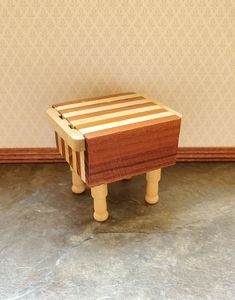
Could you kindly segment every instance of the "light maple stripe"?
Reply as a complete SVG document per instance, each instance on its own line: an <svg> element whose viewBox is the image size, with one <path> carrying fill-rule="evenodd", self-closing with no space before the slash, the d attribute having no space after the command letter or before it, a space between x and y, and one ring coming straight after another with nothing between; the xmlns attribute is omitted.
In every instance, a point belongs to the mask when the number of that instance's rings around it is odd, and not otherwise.
<svg viewBox="0 0 235 300"><path fill-rule="evenodd" d="M142 116L146 116L152 114L163 112L167 112L166 111L165 109L156 109L156 110L144 112L140 112L132 115L131 116L129 115L116 117L103 120L100 121L92 122L84 124L77 125L75 128L79 130L79 129L91 127L104 124L121 121L126 120L132 118L140 117ZM130 126L129 124L128 126Z"/></svg>
<svg viewBox="0 0 235 300"><path fill-rule="evenodd" d="M94 132L107 129L113 128L126 125L142 122L150 120L157 119L165 117L175 115L171 112L163 112L161 113L153 114L145 116L140 117L132 118L125 120L109 123L101 125L94 126L82 129L79 129L79 131L83 134L91 133Z"/></svg>
<svg viewBox="0 0 235 300"><path fill-rule="evenodd" d="M58 149L61 155L62 155L62 147L61 138L58 134L57 132L58 140Z"/></svg>
<svg viewBox="0 0 235 300"><path fill-rule="evenodd" d="M61 114L63 114L71 112L94 108L97 108L109 105L119 104L122 103L126 103L132 101L141 100L146 98L143 97L134 97L136 98L131 98L111 101L104 103L98 103L90 105L86 105L78 108L64 109L66 110L57 111Z"/></svg>
<svg viewBox="0 0 235 300"><path fill-rule="evenodd" d="M86 175L85 170L85 160L84 151L80 151L82 152L79 152L80 158L80 173L81 179L85 182L86 182L86 178L85 173Z"/></svg>
<svg viewBox="0 0 235 300"><path fill-rule="evenodd" d="M127 93L122 93L116 94L106 95L90 98L85 98L72 100L68 101L58 102L53 104L52 107L55 108L59 106L67 105L70 104L79 103L85 101L91 101L101 99L109 98L113 97L124 96L124 95L126 96L135 94L137 94L133 92L129 92Z"/></svg>
<svg viewBox="0 0 235 300"><path fill-rule="evenodd" d="M111 105L107 105L99 107L81 110L65 113L62 114L62 117L65 118L65 119L70 117L82 115L94 112L98 112L112 109L116 108L132 106L132 105L148 103L154 103L150 100L146 99L142 99L140 100L128 101L124 103L115 104Z"/></svg>
<svg viewBox="0 0 235 300"><path fill-rule="evenodd" d="M69 158L69 151L67 143L64 143L65 151L65 158L68 163L70 163Z"/></svg>
<svg viewBox="0 0 235 300"><path fill-rule="evenodd" d="M161 109L162 107L158 105L154 104L152 106L148 106L140 108L126 110L113 113L105 114L99 116L86 118L85 119L70 121L70 123L74 126L88 123L92 122L99 121L115 117L126 116L138 113L143 112L151 111L157 109Z"/></svg>
<svg viewBox="0 0 235 300"><path fill-rule="evenodd" d="M86 106L103 103L107 103L111 101L116 101L128 99L139 97L141 97L141 95L137 94L126 95L114 97L107 98L103 99L88 101L84 100L84 102L75 103L73 104L69 104L55 107L57 111L61 111L73 108L77 108L81 107Z"/></svg>
<svg viewBox="0 0 235 300"><path fill-rule="evenodd" d="M112 109L110 109L103 111L97 111L90 113L78 116L75 116L67 118L66 120L71 121L75 121L93 117L101 116L101 115L114 113L118 112L127 111L133 109L147 107L149 106L153 106L155 104L152 102L148 103L146 103L133 105L125 107L120 107Z"/></svg>

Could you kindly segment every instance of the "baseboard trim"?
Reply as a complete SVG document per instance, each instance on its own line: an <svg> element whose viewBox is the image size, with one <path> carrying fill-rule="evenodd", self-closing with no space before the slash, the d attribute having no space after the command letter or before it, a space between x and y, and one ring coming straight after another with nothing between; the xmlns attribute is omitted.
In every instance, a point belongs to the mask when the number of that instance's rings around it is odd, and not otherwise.
<svg viewBox="0 0 235 300"><path fill-rule="evenodd" d="M56 148L0 148L0 163L41 163L62 162L66 162L60 155ZM177 160L179 162L196 162L225 161L235 161L235 147L182 147L178 149Z"/></svg>
<svg viewBox="0 0 235 300"><path fill-rule="evenodd" d="M61 156L56 148L0 148L0 163L34 163L55 162L64 162L64 160Z"/></svg>
<svg viewBox="0 0 235 300"><path fill-rule="evenodd" d="M235 147L182 147L178 149L177 157L177 161L180 162L201 162L206 161L204 162L223 161L235 161Z"/></svg>

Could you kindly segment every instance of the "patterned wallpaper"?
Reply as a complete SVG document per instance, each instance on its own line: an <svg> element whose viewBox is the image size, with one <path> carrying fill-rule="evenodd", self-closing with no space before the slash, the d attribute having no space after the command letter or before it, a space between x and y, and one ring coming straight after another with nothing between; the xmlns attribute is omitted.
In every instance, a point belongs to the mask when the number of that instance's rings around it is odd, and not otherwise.
<svg viewBox="0 0 235 300"><path fill-rule="evenodd" d="M0 147L49 147L54 145L54 136L46 118L45 111L51 103L63 100L129 91L135 91L151 95L183 114L183 121L180 142L180 146L235 146L235 0L229 0L91 0L0 0L0 130L1 134Z"/></svg>

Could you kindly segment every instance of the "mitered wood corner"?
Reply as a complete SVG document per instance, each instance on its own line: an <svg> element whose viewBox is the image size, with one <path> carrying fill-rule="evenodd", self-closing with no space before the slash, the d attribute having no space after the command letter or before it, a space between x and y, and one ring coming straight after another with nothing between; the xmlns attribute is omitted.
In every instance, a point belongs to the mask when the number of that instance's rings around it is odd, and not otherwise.
<svg viewBox="0 0 235 300"><path fill-rule="evenodd" d="M56 148L0 148L0 163L39 163L62 162L66 162L61 156ZM235 147L179 147L177 155L177 162L196 162L225 161L235 161Z"/></svg>

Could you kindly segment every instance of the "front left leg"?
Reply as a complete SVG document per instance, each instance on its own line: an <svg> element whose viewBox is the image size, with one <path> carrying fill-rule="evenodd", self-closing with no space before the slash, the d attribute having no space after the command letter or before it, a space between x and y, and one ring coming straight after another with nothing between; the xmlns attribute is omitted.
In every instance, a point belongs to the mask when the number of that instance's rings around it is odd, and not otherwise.
<svg viewBox="0 0 235 300"><path fill-rule="evenodd" d="M146 194L145 198L146 202L150 204L154 204L158 202L159 198L158 193L158 185L161 175L161 169L156 169L158 170L151 171L146 173Z"/></svg>
<svg viewBox="0 0 235 300"><path fill-rule="evenodd" d="M84 192L86 187L84 183L81 179L79 175L75 172L72 170L71 169L72 173L72 189L73 193L79 194Z"/></svg>

